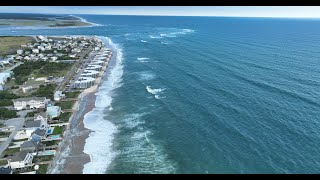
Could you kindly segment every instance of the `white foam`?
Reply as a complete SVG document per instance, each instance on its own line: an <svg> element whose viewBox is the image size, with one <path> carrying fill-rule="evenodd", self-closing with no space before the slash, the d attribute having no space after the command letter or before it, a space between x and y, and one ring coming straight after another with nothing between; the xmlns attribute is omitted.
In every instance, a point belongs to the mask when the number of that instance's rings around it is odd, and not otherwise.
<svg viewBox="0 0 320 180"><path fill-rule="evenodd" d="M150 38L155 39L160 39L164 37L159 36L149 35Z"/></svg>
<svg viewBox="0 0 320 180"><path fill-rule="evenodd" d="M165 44L163 45L170 44L167 42L162 42L161 40L161 44Z"/></svg>
<svg viewBox="0 0 320 180"><path fill-rule="evenodd" d="M150 93L154 95L156 95L158 93L163 92L161 91L165 90L165 88L161 89L162 88L157 89L153 89L149 86L146 86L146 90Z"/></svg>
<svg viewBox="0 0 320 180"><path fill-rule="evenodd" d="M125 125L126 128L130 128L131 129L141 124L142 124L146 123L142 120L141 121L141 117L145 115L146 114L148 113L132 113L134 114L130 114L125 117L124 121L126 122Z"/></svg>
<svg viewBox="0 0 320 180"><path fill-rule="evenodd" d="M141 41L141 42L146 43L148 41L142 40Z"/></svg>
<svg viewBox="0 0 320 180"><path fill-rule="evenodd" d="M136 59L140 61L143 60L147 60L151 58L144 57L140 57Z"/></svg>
<svg viewBox="0 0 320 180"><path fill-rule="evenodd" d="M164 37L168 37L172 38L173 37L178 37L174 35L173 35L169 33L170 34L160 34L160 36Z"/></svg>
<svg viewBox="0 0 320 180"><path fill-rule="evenodd" d="M90 162L84 165L83 174L99 174L104 173L110 164L117 154L117 152L114 152L111 147L112 146L113 134L117 132L117 129L115 125L109 121L105 119L104 115L104 111L107 107L111 107L113 92L115 89L121 86L122 77L123 73L122 58L122 49L116 44L112 42L110 38L105 38L108 42L113 48L116 52L116 62L115 66L111 70L107 77L108 79L103 82L100 87L96 97L95 108L84 116L84 123L85 127L95 132L90 133L89 138L86 139L86 143L84 148L84 152L90 156Z"/></svg>
<svg viewBox="0 0 320 180"><path fill-rule="evenodd" d="M147 81L151 80L155 78L155 76L152 72L146 71L141 72L139 74L140 78L139 79L143 81L147 80L145 81Z"/></svg>

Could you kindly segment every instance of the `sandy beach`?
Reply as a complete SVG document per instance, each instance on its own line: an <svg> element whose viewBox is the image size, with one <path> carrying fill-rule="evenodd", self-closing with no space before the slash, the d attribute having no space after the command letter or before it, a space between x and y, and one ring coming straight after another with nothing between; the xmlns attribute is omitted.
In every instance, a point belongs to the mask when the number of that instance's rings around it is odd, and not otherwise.
<svg viewBox="0 0 320 180"><path fill-rule="evenodd" d="M96 93L101 82L103 78L102 78L108 66L110 58L106 64L107 65L103 67L101 76L96 79L95 85L89 88L84 90L79 94L78 98L79 100L74 104L73 109L75 111L70 118L70 123L67 129L64 133L64 137L58 149L57 155L48 170L48 174L82 174L83 172L84 165L90 161L90 156L82 151L84 151L85 142L89 135L92 131L84 127L84 123L83 122L85 114L91 111L95 107Z"/></svg>

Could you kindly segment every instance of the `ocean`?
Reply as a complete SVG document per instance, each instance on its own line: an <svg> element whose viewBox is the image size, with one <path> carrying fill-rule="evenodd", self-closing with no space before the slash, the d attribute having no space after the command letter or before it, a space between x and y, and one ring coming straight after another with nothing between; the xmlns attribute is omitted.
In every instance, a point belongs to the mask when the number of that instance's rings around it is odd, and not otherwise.
<svg viewBox="0 0 320 180"><path fill-rule="evenodd" d="M320 148L320 90L320 20L316 19L237 18L227 17L174 17L82 15L83 19L100 25L94 27L47 29L8 28L0 29L0 35L98 35L115 51L115 57L105 78L97 93L96 107L85 116L84 126L94 131L86 141L84 152L91 156L91 162L84 166L84 173L231 173L318 173L320 164L319 152Z"/></svg>

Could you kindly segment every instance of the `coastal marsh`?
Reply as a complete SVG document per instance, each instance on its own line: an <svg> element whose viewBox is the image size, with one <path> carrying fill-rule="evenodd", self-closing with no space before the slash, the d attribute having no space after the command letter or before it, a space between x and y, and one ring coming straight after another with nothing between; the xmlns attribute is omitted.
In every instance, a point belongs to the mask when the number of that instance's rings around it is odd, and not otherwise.
<svg viewBox="0 0 320 180"><path fill-rule="evenodd" d="M0 38L0 56L2 56L15 53L16 51L17 50L21 48L21 45L33 42L34 40L32 37L24 36L11 37L3 36L1 37ZM1 21L0 19L0 23L1 25Z"/></svg>

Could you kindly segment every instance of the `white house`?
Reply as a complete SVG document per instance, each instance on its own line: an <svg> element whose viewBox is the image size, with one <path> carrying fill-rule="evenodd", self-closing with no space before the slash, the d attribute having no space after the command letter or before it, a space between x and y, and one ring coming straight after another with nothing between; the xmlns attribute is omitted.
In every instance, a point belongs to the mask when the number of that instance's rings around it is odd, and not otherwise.
<svg viewBox="0 0 320 180"><path fill-rule="evenodd" d="M65 98L65 94L62 93L62 91L56 91L54 95L54 99L55 101L59 101L64 98Z"/></svg>
<svg viewBox="0 0 320 180"><path fill-rule="evenodd" d="M27 167L32 166L33 155L27 151L21 151L17 153L16 156L9 160L9 165L11 168L12 169L21 169Z"/></svg>
<svg viewBox="0 0 320 180"><path fill-rule="evenodd" d="M32 59L28 56L25 56L24 59L26 60L30 60Z"/></svg>
<svg viewBox="0 0 320 180"><path fill-rule="evenodd" d="M38 52L39 54L39 49L32 49L32 52L37 54Z"/></svg>
<svg viewBox="0 0 320 180"><path fill-rule="evenodd" d="M25 93L29 92L34 88L31 86L25 86L27 87L22 87L22 91Z"/></svg>
<svg viewBox="0 0 320 180"><path fill-rule="evenodd" d="M17 49L17 54L21 55L23 52L23 50L19 49L18 51Z"/></svg>
<svg viewBox="0 0 320 180"><path fill-rule="evenodd" d="M58 57L54 56L50 58L53 60L51 61L54 61L58 59Z"/></svg>
<svg viewBox="0 0 320 180"><path fill-rule="evenodd" d="M27 98L21 98L13 100L12 100L14 104L14 108L17 110L20 110L25 109L29 106L30 109L34 109L45 108L47 104L47 100L46 97L31 97Z"/></svg>

